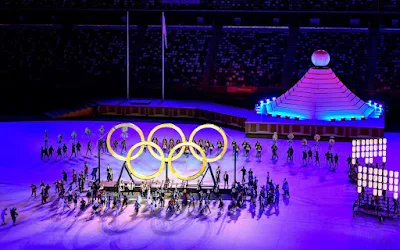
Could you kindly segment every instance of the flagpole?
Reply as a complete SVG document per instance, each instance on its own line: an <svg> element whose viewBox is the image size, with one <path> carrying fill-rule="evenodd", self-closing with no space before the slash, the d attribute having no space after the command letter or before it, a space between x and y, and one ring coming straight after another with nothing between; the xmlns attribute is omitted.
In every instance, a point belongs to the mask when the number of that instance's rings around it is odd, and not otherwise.
<svg viewBox="0 0 400 250"><path fill-rule="evenodd" d="M130 39L129 34L130 36L129 29L129 11L127 11L127 23L126 27L127 39L127 55L126 53L127 61L127 66L126 71L127 69L126 77L127 75L126 86L126 92L127 98L129 101L130 95L130 90L129 86L130 78L130 59L129 55L130 47Z"/></svg>
<svg viewBox="0 0 400 250"><path fill-rule="evenodd" d="M164 38L165 40L164 31L165 20L164 17L164 12L162 12L162 33L161 31L162 39L162 99L164 102L164 49L165 43Z"/></svg>

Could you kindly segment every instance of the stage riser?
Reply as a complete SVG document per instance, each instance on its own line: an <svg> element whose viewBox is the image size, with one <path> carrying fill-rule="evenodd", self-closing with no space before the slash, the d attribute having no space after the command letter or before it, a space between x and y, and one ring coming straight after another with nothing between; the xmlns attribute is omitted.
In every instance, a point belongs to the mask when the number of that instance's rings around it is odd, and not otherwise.
<svg viewBox="0 0 400 250"><path fill-rule="evenodd" d="M123 106L101 105L99 111L100 115L121 116L144 117L164 118L179 119L192 119L201 120L213 123L236 128L244 131L245 125L245 118L218 113L200 109L190 108L180 108L158 107L151 107L129 106Z"/></svg>
<svg viewBox="0 0 400 250"><path fill-rule="evenodd" d="M252 137L259 138L271 137L274 132L276 132L280 135L287 135L293 132L296 140L296 135L298 135L297 139L308 138L313 138L315 134L319 134L322 137L328 138L332 136L339 139L340 138L352 140L350 139L355 138L378 138L384 136L384 128L359 128L355 127L333 126L308 125L284 124L253 123L246 123L246 127L245 131L247 136ZM287 139L286 137L283 139Z"/></svg>

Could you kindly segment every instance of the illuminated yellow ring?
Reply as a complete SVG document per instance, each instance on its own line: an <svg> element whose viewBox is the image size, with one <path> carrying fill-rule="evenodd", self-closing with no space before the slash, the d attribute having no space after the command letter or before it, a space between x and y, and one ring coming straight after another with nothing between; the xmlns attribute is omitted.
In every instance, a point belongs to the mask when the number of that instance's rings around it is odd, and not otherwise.
<svg viewBox="0 0 400 250"><path fill-rule="evenodd" d="M201 130L206 128L210 128L215 130L220 133L223 139L223 148L219 155L213 158L207 158L207 162L209 163L217 161L223 157L227 150L228 144L227 136L226 135L222 128L219 127L213 124L205 124L200 126L199 126L192 131L189 138L189 142L193 142L194 137L197 132ZM197 159L201 161L202 159L193 148L194 147L190 147L190 150L193 156ZM202 150L200 151L199 149L200 153Z"/></svg>
<svg viewBox="0 0 400 250"><path fill-rule="evenodd" d="M111 154L113 156L119 160L123 161L127 161L128 157L120 156L122 155L117 154L112 147L111 142L111 137L114 132L118 129L124 127L128 127L134 129L139 135L142 142L145 141L145 138L143 133L141 129L137 126L131 123L123 123L115 126L109 131L107 136L106 143L108 150ZM133 160L137 158L142 153L144 149L144 145L142 145L138 152L133 156L129 159L132 160Z"/></svg>
<svg viewBox="0 0 400 250"><path fill-rule="evenodd" d="M186 139L184 134L181 129L177 126L171 123L164 123L166 124L161 124L153 128L150 132L148 136L147 141L151 141L153 136L156 131L162 128L170 128L174 130L180 135L181 139L182 142L186 142ZM165 159L164 154L161 154L161 157L156 154L153 149L153 148L150 147L149 150L153 157L161 161L164 161ZM184 152L184 148L185 150L184 146L183 149L176 155L171 158L172 160L173 161L179 158Z"/></svg>
<svg viewBox="0 0 400 250"><path fill-rule="evenodd" d="M207 165L207 160L205 152L202 150L200 146L192 142L182 142L173 147L170 152L168 156L168 166L171 172L177 177L182 180L192 180L197 178L202 175L202 174L205 170ZM180 174L174 169L172 165L173 158L173 154L179 147L183 147L186 146L190 146L190 148L194 147L195 148L200 152L202 156L201 160L202 162L202 166L200 170L195 174L190 176L184 176Z"/></svg>
<svg viewBox="0 0 400 250"><path fill-rule="evenodd" d="M161 148L156 144L152 142L147 141L143 141L136 144L130 148L127 154L127 159L126 163L128 168L133 175L140 179L145 180L149 180L154 178L160 174L163 170L165 165L165 158L162 160L159 169L155 173L148 175L143 175L136 172L133 168L130 161L132 160L131 155L134 150L138 147L140 146L142 149L146 144L146 146L150 146L149 149L154 147L158 152L161 155L163 155L163 152Z"/></svg>

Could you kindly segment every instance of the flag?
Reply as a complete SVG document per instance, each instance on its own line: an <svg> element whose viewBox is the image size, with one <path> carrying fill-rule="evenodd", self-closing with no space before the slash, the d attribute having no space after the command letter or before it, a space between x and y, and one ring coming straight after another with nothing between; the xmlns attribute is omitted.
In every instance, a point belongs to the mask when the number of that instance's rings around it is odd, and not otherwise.
<svg viewBox="0 0 400 250"><path fill-rule="evenodd" d="M162 35L164 39L164 45L162 45L166 47L164 48L168 48L167 43L167 36L166 23L164 14L163 12L162 19Z"/></svg>

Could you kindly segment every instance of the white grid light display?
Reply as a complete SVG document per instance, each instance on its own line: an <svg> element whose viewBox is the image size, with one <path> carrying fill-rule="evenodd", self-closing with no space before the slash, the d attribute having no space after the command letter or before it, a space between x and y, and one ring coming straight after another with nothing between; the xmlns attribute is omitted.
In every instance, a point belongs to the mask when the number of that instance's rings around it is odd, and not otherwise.
<svg viewBox="0 0 400 250"><path fill-rule="evenodd" d="M385 138L380 138L378 139L361 139L353 140L352 143L352 164L356 164L356 159L363 159L365 160L365 164L371 164L377 160L379 157L381 160L381 162L386 163L387 143L387 139Z"/></svg>
<svg viewBox="0 0 400 250"><path fill-rule="evenodd" d="M362 193L362 187L366 188L367 187L373 189L373 196L382 196L383 190L393 192L393 198L398 200L399 182L399 171L385 170L379 169L377 168L358 166L358 177L357 186L358 193Z"/></svg>

